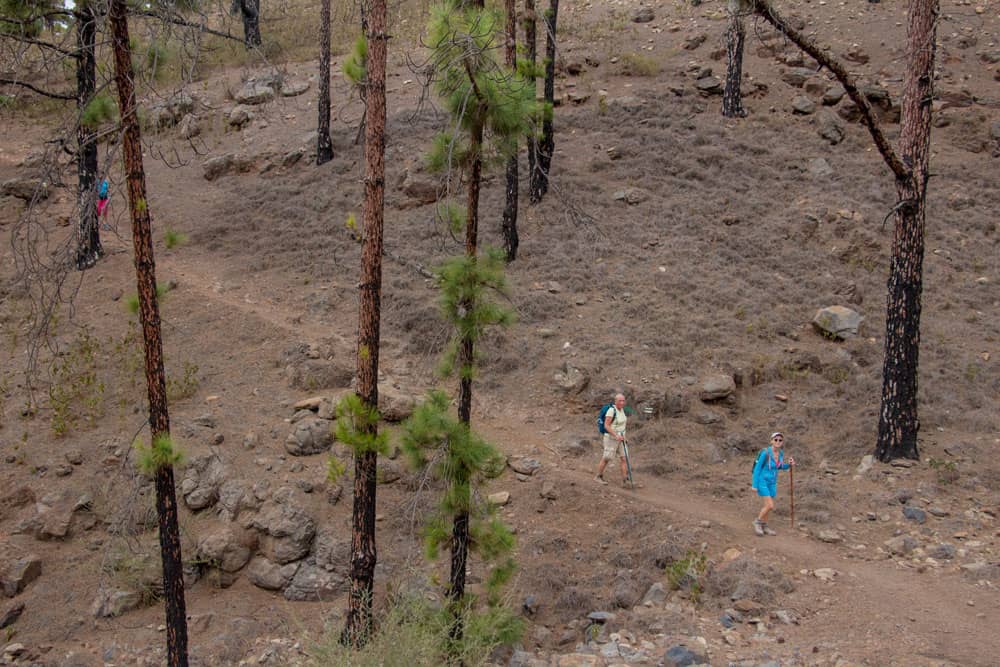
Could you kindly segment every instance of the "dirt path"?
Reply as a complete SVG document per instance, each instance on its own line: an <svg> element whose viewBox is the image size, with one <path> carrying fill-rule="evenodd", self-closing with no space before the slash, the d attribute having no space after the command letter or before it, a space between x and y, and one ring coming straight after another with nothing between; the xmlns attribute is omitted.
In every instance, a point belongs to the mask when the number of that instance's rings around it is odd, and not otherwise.
<svg viewBox="0 0 1000 667"><path fill-rule="evenodd" d="M1000 612L990 591L965 584L954 573L935 576L898 565L892 560L867 561L844 558L844 548L827 545L784 527L776 537L754 538L750 528L754 509L699 494L696 489L651 477L645 477L636 491L596 486L591 471L559 467L554 474L583 486L594 485L596 493L631 498L668 512L711 522L715 534L745 552L753 552L761 561L780 562L780 568L793 571L832 568L839 572L834 584L824 585L813 579L805 579L805 598L814 591L820 606L808 622L809 643L853 637L862 642L869 638L895 644L894 660L900 660L902 654L961 665L995 665L995 656L1000 655L1000 637L986 630L1000 623ZM822 597L835 595L828 586L837 587L835 604L826 605ZM985 618L976 618L976 612L985 612Z"/></svg>
<svg viewBox="0 0 1000 667"><path fill-rule="evenodd" d="M693 484L687 485L650 476L642 478L642 486L634 491L594 485L594 493L605 498L616 496L621 500L635 500L679 517L710 522L713 536L765 562L772 562L787 573L831 567L839 572L834 584L823 584L809 575L798 581L797 604L809 610L803 615L803 626L787 633L801 650L824 642L841 643L846 638L871 651L894 649L884 659L902 665L908 660L971 666L995 664L991 656L1000 655L1000 636L984 631L1000 623L1000 614L989 591L967 585L955 574L920 573L889 560L866 561L846 557L847 549L824 544L782 526L777 536L758 540L751 533L752 501L736 504L705 495ZM301 339L338 337L345 347L351 344L344 336L313 317L301 317L301 309L291 302L278 303L271 297L274 286L248 284L221 286L223 277L190 253L180 257L167 257L162 262L163 270L179 277L184 287L207 301L238 312ZM501 439L553 451L538 440L538 431L520 429L502 416L483 424L485 430L504 435ZM549 473L585 488L593 484L589 462L564 460ZM503 412L517 414L524 406L505 405ZM549 422L553 430L560 430L561 424Z"/></svg>

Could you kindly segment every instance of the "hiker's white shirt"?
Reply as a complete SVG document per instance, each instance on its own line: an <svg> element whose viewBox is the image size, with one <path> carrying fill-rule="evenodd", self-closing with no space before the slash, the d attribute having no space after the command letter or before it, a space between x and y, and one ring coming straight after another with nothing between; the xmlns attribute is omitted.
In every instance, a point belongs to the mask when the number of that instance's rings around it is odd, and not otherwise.
<svg viewBox="0 0 1000 667"><path fill-rule="evenodd" d="M617 435L619 434L623 435L626 429L627 417L624 410L619 410L615 408L613 413L613 417L610 431Z"/></svg>

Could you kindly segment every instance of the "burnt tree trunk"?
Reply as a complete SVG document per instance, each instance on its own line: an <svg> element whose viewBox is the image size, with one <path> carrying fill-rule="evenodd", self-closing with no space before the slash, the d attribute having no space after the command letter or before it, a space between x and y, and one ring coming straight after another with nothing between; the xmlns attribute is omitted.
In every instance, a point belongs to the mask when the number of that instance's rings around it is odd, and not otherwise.
<svg viewBox="0 0 1000 667"><path fill-rule="evenodd" d="M907 66L904 78L899 149L901 160L912 169L912 178L896 180L898 203L896 211L888 287L882 397L875 455L881 462L900 457L919 459L917 438L919 427L917 401L923 256L924 252L926 188L928 179L936 28L939 11L939 0L913 0L909 5L907 36Z"/></svg>
<svg viewBox="0 0 1000 667"><path fill-rule="evenodd" d="M501 231L502 235L506 260L509 264L516 259L519 242L517 227L518 203L518 140L515 136L512 155L508 159L506 171L506 202L503 214ZM516 73L516 13L515 0L505 0L506 24L505 60L513 77Z"/></svg>
<svg viewBox="0 0 1000 667"><path fill-rule="evenodd" d="M150 213L147 199L127 19L126 0L112 0L109 13L114 55L114 66L122 130L122 152L132 226L140 319L143 334L145 370L149 405L149 424L152 438L169 437L169 420L159 312L158 308ZM155 474L156 502L163 573L168 659L169 667L184 667L188 666L186 613L178 519L173 467L168 464L159 467Z"/></svg>
<svg viewBox="0 0 1000 667"><path fill-rule="evenodd" d="M448 595L453 604L459 605L464 598L466 583L466 573L470 540L469 525L470 518L468 509L471 499L469 480L457 473L452 483L460 497L456 499L456 505L460 508L453 517L450 572ZM474 260L477 254L478 238L478 212L482 171L482 144L484 131L481 109L477 108L473 112L479 117L470 131L468 188L467 193L467 220L465 246L466 255ZM458 419L468 427L471 423L472 395L472 375L469 369L474 361L474 345L471 337L463 337L459 343L458 358L460 380L458 402ZM456 612L454 625L451 631L452 638L462 637L463 623L460 613ZM473 304L467 303L463 305L467 313L472 308Z"/></svg>
<svg viewBox="0 0 1000 667"><path fill-rule="evenodd" d="M385 153L386 96L385 81L387 54L387 13L385 0L373 0L368 18L368 68L366 80L365 139L365 203L363 215L364 240L362 249L357 358L357 394L368 406L376 407L378 403L378 366L380 343L380 302L382 277ZM351 583L348 612L342 640L346 645L359 646L366 642L372 631L372 601L377 555L375 537L376 483L377 452L367 451L355 455L354 501L352 515ZM377 432L377 424L367 425L372 436Z"/></svg>
<svg viewBox="0 0 1000 667"><path fill-rule="evenodd" d="M550 7L543 17L546 31L546 52L544 90L545 108L542 123L542 131L537 150L537 165L531 181L529 196L532 202L539 202L548 191L551 164L554 151L554 131L553 127L555 62L556 52L556 30L559 0L550 0Z"/></svg>
<svg viewBox="0 0 1000 667"><path fill-rule="evenodd" d="M319 77L318 120L317 155L316 164L321 165L333 159L334 154L330 134L330 63L331 57L330 0L321 0L320 7L320 44Z"/></svg>
<svg viewBox="0 0 1000 667"><path fill-rule="evenodd" d="M723 117L738 118L746 117L747 113L742 105L741 84L745 37L745 24L743 12L743 4L738 0L729 0L728 6L729 22L726 39L727 69L722 104L722 113Z"/></svg>
<svg viewBox="0 0 1000 667"><path fill-rule="evenodd" d="M529 83L531 90L531 99L535 100L537 93L537 84L534 70L537 64L537 23L535 11L535 0L525 0L524 28L525 42L525 55L530 72ZM534 181L537 164L537 127L533 122L531 131L526 138L526 144L528 163L529 194L531 189L530 184Z"/></svg>
<svg viewBox="0 0 1000 667"><path fill-rule="evenodd" d="M262 44L259 19L260 9L260 0L234 0L237 4L242 19L244 31L244 42L247 49L258 47Z"/></svg>
<svg viewBox="0 0 1000 667"><path fill-rule="evenodd" d="M96 17L89 2L79 2L74 13L77 44L76 65L78 122L77 127L77 139L78 205L79 211L76 265L80 271L94 266L103 253L99 230L99 223L96 206L98 163L98 152L95 129L82 123L84 112L94 97L96 89L96 60L95 56L96 34Z"/></svg>

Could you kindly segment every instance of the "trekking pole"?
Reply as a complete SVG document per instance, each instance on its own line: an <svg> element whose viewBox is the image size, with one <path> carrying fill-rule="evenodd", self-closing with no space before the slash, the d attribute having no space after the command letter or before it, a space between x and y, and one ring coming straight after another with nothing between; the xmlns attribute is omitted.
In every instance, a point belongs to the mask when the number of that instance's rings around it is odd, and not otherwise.
<svg viewBox="0 0 1000 667"><path fill-rule="evenodd" d="M627 474L629 483L632 490L636 489L635 488L634 479L633 479L627 442L626 439L622 441L623 450L625 457L627 469Z"/></svg>
<svg viewBox="0 0 1000 667"><path fill-rule="evenodd" d="M789 467L790 479L790 518L791 526L790 526L794 531L794 466Z"/></svg>

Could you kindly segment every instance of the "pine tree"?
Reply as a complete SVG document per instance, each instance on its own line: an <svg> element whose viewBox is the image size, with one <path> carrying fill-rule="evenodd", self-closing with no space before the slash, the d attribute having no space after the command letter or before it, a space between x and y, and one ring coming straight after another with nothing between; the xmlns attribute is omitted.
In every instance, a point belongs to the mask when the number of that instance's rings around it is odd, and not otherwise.
<svg viewBox="0 0 1000 667"><path fill-rule="evenodd" d="M529 200L534 203L540 202L548 190L551 165L554 152L554 90L556 47L556 34L559 0L550 0L549 10L545 12L543 21L546 33L546 50L544 88L545 105L543 110L541 133L538 143L536 168L533 172L529 190Z"/></svg>
<svg viewBox="0 0 1000 667"><path fill-rule="evenodd" d="M508 159L506 171L506 203L503 214L501 230L507 262L511 262L516 259L519 242L517 227L518 203L518 137L513 137L513 152ZM516 46L516 11L515 0L505 0L506 37L505 48L505 63L512 73L517 71Z"/></svg>
<svg viewBox="0 0 1000 667"><path fill-rule="evenodd" d="M727 0L727 10L729 22L726 37L727 69L722 105L722 116L734 118L746 117L746 112L742 104L741 84L745 37L744 13L746 9L744 0Z"/></svg>
<svg viewBox="0 0 1000 667"><path fill-rule="evenodd" d="M143 334L145 369L149 407L149 425L152 436L152 451L161 453L154 460L156 497L163 574L168 660L169 667L188 667L187 632L181 548L173 470L174 455L169 451L170 433L162 343L151 230L151 217L148 204L134 82L134 75L125 0L111 0L109 13L114 57L114 68L122 130L122 153L125 170L132 227L138 288L139 314Z"/></svg>
<svg viewBox="0 0 1000 667"><path fill-rule="evenodd" d="M492 252L478 257L479 196L484 159L509 157L516 138L524 133L536 105L522 76L499 65L492 48L503 28L499 12L477 3L448 0L433 10L428 33L437 75L436 87L461 133L445 132L436 138L429 160L431 168L443 170L457 164L468 184L464 218L455 208L448 207L450 221L457 230L465 226L465 255L447 262L439 274L445 317L456 326L456 333L443 368L459 375L458 420L467 430L470 426L476 341L486 326L508 322L510 314L483 299L483 289L502 286L502 257ZM470 471L460 466L452 472L451 576L447 595L457 609L464 597L466 569L470 540ZM449 458L461 458L462 453L450 450L460 444L449 442ZM462 621L457 616L454 636L461 637Z"/></svg>
<svg viewBox="0 0 1000 667"><path fill-rule="evenodd" d="M331 53L330 0L320 0L320 41L318 107L317 146L317 153L316 162L318 166L332 160L334 155L330 132L330 65Z"/></svg>
<svg viewBox="0 0 1000 667"><path fill-rule="evenodd" d="M898 154L883 132L868 100L858 89L856 82L846 69L825 50L790 25L767 0L749 0L754 12L773 25L804 51L834 74L858 109L876 147L895 178L898 201L890 213L895 215L894 236L888 281L886 328L882 394L875 457L884 462L899 457L919 459L917 438L919 423L917 407L917 387L927 182L930 174L929 169L936 31L940 0L911 0L908 13L906 61Z"/></svg>
<svg viewBox="0 0 1000 667"><path fill-rule="evenodd" d="M378 365L380 346L380 329L385 175L386 75L387 49L387 13L385 0L372 0L368 17L366 41L367 45L365 133L365 204L363 214L362 270L360 284L357 360L357 393L347 397L337 423L337 438L354 448L355 471L352 519L351 580L348 612L342 640L346 645L359 646L366 642L372 631L372 602L377 555L375 537L376 481L377 455L385 446L385 437L378 432Z"/></svg>
<svg viewBox="0 0 1000 667"><path fill-rule="evenodd" d="M260 0L234 0L231 9L231 14L239 13L242 20L244 31L244 44L247 49L259 47L262 43L260 28Z"/></svg>
<svg viewBox="0 0 1000 667"><path fill-rule="evenodd" d="M1 0L0 14L10 20L0 22L0 39L21 43L18 48L30 43L52 71L58 69L59 62L69 58L75 71L76 89L74 94L48 90L29 84L17 77L9 78L0 73L0 83L22 86L46 97L63 100L75 100L78 116L75 129L76 139L75 155L77 171L77 243L75 257L76 269L83 270L92 267L103 254L96 206L98 175L98 154L96 124L103 118L97 118L91 109L97 87L96 47L97 19L91 0L78 0L72 9L64 9L47 0ZM72 49L66 44L41 38L47 26L54 20L64 20L72 24L75 41ZM57 32L52 32L52 39L58 39Z"/></svg>
<svg viewBox="0 0 1000 667"><path fill-rule="evenodd" d="M469 425L451 414L450 397L443 391L432 391L403 425L402 449L413 467L420 469L431 467L433 475L447 484L436 514L428 517L423 529L427 554L430 559L436 559L443 547L451 551L451 579L448 593L450 612L453 617L451 654L461 654L463 628L476 616L478 600L464 594L464 571L470 553L476 553L490 568L486 581L487 602L493 643L508 643L516 640L522 629L522 623L502 605L501 591L517 568L512 556L515 540L510 530L496 515L495 508L472 492L484 479L498 476L506 468L506 459L497 449L474 432ZM495 256L494 278L502 276L502 258ZM460 520L465 530L460 543L454 528ZM463 567L458 578L455 567ZM452 264L460 272L465 271Z"/></svg>

